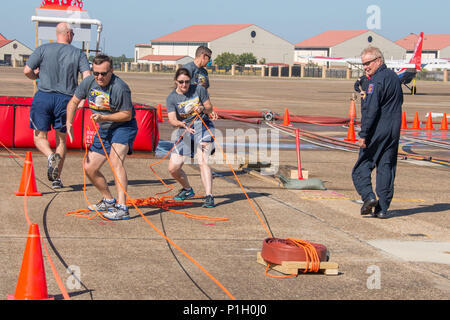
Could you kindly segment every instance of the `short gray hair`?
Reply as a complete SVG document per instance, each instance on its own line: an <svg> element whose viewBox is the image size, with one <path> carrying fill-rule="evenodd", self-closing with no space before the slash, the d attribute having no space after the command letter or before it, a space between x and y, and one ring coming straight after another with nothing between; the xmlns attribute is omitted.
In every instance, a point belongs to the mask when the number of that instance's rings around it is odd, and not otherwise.
<svg viewBox="0 0 450 320"><path fill-rule="evenodd" d="M361 57L365 55L371 55L374 59L377 58L381 58L381 59L384 64L384 58L383 54L379 48L371 46L370 46L366 48L361 52Z"/></svg>

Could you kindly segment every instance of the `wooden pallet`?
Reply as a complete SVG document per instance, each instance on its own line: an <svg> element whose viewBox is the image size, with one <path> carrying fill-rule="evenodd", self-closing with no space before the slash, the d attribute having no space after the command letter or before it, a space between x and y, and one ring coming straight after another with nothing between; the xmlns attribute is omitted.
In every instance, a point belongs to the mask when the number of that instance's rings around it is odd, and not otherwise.
<svg viewBox="0 0 450 320"><path fill-rule="evenodd" d="M299 270L306 270L307 266L306 262L302 261L283 261L281 265L274 264L270 264L270 268L284 274L294 274L298 276ZM326 275L339 275L338 267L338 263L328 262L321 262L318 270ZM257 262L265 266L267 266L269 263L265 261L262 257L260 251L257 254Z"/></svg>

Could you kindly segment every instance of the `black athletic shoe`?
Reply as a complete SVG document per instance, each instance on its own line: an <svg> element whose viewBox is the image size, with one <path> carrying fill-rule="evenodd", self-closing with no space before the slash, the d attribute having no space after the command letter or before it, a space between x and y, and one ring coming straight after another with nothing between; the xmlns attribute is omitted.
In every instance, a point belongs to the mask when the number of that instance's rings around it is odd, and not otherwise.
<svg viewBox="0 0 450 320"><path fill-rule="evenodd" d="M52 182L52 188L55 189L59 189L64 188L63 183L62 185L61 179L58 178L56 179Z"/></svg>

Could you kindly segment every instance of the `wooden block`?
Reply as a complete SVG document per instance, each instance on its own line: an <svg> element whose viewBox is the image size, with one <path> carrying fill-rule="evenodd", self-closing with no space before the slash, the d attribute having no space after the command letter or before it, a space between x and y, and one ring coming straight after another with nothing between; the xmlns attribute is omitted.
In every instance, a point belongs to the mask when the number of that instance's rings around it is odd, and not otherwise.
<svg viewBox="0 0 450 320"><path fill-rule="evenodd" d="M281 265L271 264L270 268L281 273L286 274L298 274L300 270L305 270L307 267L307 263L303 261L283 261ZM338 268L338 264L333 262L321 262L319 268L320 271L324 272L325 275L338 275L339 273ZM262 257L260 251L257 254L257 262L265 266L269 265Z"/></svg>
<svg viewBox="0 0 450 320"><path fill-rule="evenodd" d="M298 179L298 170L296 169L290 171L290 178L293 179ZM302 168L302 178L307 180L309 175L307 170L303 170Z"/></svg>

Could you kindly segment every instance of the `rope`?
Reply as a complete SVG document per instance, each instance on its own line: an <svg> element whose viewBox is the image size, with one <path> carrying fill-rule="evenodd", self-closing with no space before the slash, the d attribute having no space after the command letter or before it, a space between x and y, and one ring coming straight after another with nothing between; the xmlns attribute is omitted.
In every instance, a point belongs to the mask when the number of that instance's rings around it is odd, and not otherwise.
<svg viewBox="0 0 450 320"><path fill-rule="evenodd" d="M320 258L318 254L317 250L310 242L303 240L291 238L286 238L287 243L284 249L288 251L291 244L297 247L303 249L305 253L305 257L306 267L302 273L315 273L319 272L320 268ZM282 279L297 276L297 274L294 274L282 276L277 276L269 274L267 270L274 264L268 263L265 270L265 275L273 278Z"/></svg>
<svg viewBox="0 0 450 320"><path fill-rule="evenodd" d="M230 297L233 300L237 300L223 285L202 266L193 258L185 251L174 242L162 232L148 220L133 200L132 204L146 222L160 235L199 268L217 285L224 291L226 295ZM122 189L126 196L131 199L131 198L125 189L120 182L114 170L109 158L108 153L107 153L102 140L98 131L98 129L94 120L92 120L96 133L98 136L102 146L105 155L115 177L116 181ZM85 158L87 153L87 147L85 143L86 149ZM84 165L83 166L83 172L85 172ZM96 213L102 215L97 210ZM85 194L86 199L87 201L86 192ZM84 164L84 158L83 161Z"/></svg>
<svg viewBox="0 0 450 320"><path fill-rule="evenodd" d="M196 111L195 111L197 116L202 122L205 127L222 153L223 154L225 163L228 165L236 179L242 191L246 197L251 207L258 218L269 237L270 237L274 236L272 234L266 225L257 211L245 190L242 185L232 166L232 165L227 162L226 154L221 146L217 142L215 137L212 133L210 129Z"/></svg>
<svg viewBox="0 0 450 320"><path fill-rule="evenodd" d="M320 259L317 252L316 248L312 244L307 241L298 239L288 238L286 239L289 240L299 247L304 248L306 254L307 260L307 267L304 272L318 272L320 267ZM226 155L221 146L217 143L215 138L210 129L196 111L197 116L202 122L212 137L219 149L222 153L224 157L225 162L227 163L236 179L242 191L245 195L254 212L257 216L263 227L268 234L269 238L273 238L273 235L267 226L254 206L248 195L242 185L232 166L226 161ZM267 273L270 263L266 268L265 274L271 277L280 278L288 278L296 275L280 276L272 276ZM313 261L311 267L309 267L309 260Z"/></svg>

